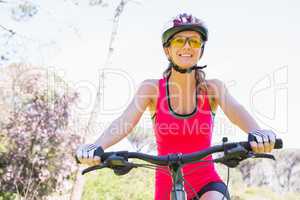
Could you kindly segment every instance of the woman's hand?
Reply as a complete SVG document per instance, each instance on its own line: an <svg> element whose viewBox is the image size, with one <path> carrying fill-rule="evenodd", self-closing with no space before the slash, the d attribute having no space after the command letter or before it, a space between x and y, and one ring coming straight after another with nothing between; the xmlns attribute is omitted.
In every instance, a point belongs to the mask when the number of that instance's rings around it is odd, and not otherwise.
<svg viewBox="0 0 300 200"><path fill-rule="evenodd" d="M276 134L271 130L257 130L249 133L248 138L248 142L249 140L253 152L258 153L267 153L271 152L274 148L276 139Z"/></svg>
<svg viewBox="0 0 300 200"><path fill-rule="evenodd" d="M98 146L94 144L85 144L79 146L76 151L76 157L78 160L80 164L85 164L90 166L99 165L101 162L100 157L94 155L96 150L102 152L99 154L103 154L104 151L103 150L101 146Z"/></svg>

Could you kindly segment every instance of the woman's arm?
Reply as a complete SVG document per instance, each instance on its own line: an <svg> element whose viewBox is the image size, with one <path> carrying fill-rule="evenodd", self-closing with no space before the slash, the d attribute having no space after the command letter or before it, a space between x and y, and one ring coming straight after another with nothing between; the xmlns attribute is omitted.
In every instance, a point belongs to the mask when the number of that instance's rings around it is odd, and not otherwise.
<svg viewBox="0 0 300 200"><path fill-rule="evenodd" d="M233 96L231 96L224 83L219 80L215 79L209 82L209 86L213 88L214 93L214 97L216 101L217 105L221 107L223 111L230 121L236 125L246 133L252 133L253 136L255 136L256 141L249 141L253 151L257 153L271 152L274 147L276 135L273 131L267 130L261 130L259 126L252 116L251 116L243 106L237 102Z"/></svg>
<svg viewBox="0 0 300 200"><path fill-rule="evenodd" d="M254 119L243 106L239 103L237 101L234 97L230 94L225 85L222 81L215 79L209 81L209 86L213 88L214 92L214 97L216 102L221 108L225 114L232 123L236 125L245 132L248 133L255 130L259 130L260 128L256 121Z"/></svg>
<svg viewBox="0 0 300 200"><path fill-rule="evenodd" d="M121 116L114 120L111 124L96 141L95 144L100 146L105 149L115 144L121 140L129 134L136 125L140 119L143 113L149 104L155 92L155 80L146 80L141 83L133 99L129 105L126 109L121 115Z"/></svg>

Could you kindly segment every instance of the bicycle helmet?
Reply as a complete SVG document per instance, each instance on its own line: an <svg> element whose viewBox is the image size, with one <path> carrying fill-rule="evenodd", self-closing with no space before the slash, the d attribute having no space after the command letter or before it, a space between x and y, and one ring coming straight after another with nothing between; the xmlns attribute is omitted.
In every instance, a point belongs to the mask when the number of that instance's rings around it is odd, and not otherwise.
<svg viewBox="0 0 300 200"><path fill-rule="evenodd" d="M168 45L169 40L176 34L182 31L188 30L192 30L198 32L201 36L203 42L206 42L208 38L208 31L207 29L201 20L191 15L185 14L187 13L184 13L177 16L168 22L165 27L162 36L162 43L165 48L167 44Z"/></svg>

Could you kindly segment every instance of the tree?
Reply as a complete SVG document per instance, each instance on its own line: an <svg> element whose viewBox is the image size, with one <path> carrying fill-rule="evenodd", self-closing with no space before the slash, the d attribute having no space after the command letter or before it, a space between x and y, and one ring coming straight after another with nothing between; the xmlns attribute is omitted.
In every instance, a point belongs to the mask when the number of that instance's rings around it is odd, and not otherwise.
<svg viewBox="0 0 300 200"><path fill-rule="evenodd" d="M68 189L65 184L72 181L76 169L72 153L80 141L80 138L71 127L71 108L77 98L77 94L71 91L67 86L60 78L53 74L54 85L49 86L49 78L48 70L27 65L21 64L17 64L8 66L1 70L1 80L6 80L1 83L1 91L7 94L1 97L1 107L6 109L1 109L0 139L2 144L0 152L0 191L15 193L26 199L41 199L46 196L55 192L62 192Z"/></svg>
<svg viewBox="0 0 300 200"><path fill-rule="evenodd" d="M29 37L26 33L19 32L12 27L11 28L9 23L7 24L1 24L0 29L0 66L3 66L15 60L21 60L17 58L22 56L27 55L27 48L35 49L35 52L40 52L40 48L44 46L48 46L52 46L52 42L50 45L49 44L50 38L45 38L49 40L49 41L41 41L38 39ZM50 13L48 8L42 8L43 3L36 1L25 1L14 1L13 3L8 1L1 1L0 6L7 5L13 5L8 7L10 13L14 13L11 19L18 23L30 21L30 20L39 16L43 12ZM112 25L113 25L111 34L110 45L108 49L108 52L106 64L110 64L110 59L114 51L113 45L117 32L119 20L122 13L126 4L131 0L120 0L117 6L113 15ZM79 6L83 3L85 4L87 3L91 6L96 6L105 7L108 5L108 1L102 0L91 0L87 1L81 0L66 0L61 3L67 3L71 2L74 6ZM95 126L95 122L98 115L96 107L99 105L100 99L100 87L99 85L96 101L95 99L94 110L92 113L85 132L91 134L89 130L93 130L92 126ZM83 185L82 178L78 169L78 176L76 176L76 182L75 186L73 190L74 192L71 198L80 198L81 194L82 185ZM76 33L78 29L74 26L66 25L67 28L71 27ZM57 22L60 22L58 18ZM77 184L81 182L82 184ZM28 47L31 45L32 47Z"/></svg>
<svg viewBox="0 0 300 200"><path fill-rule="evenodd" d="M106 62L105 62L107 65L110 64L111 58L113 54L114 50L113 46L117 33L119 22L120 17L124 9L124 8L129 1L130 0L121 0L118 6L116 7L113 19L113 26L111 35L110 40ZM98 85L97 89L97 93L94 105L86 127L85 135L83 136L84 140L85 138L88 134L95 134L91 131L96 129L93 127L97 124L96 122L98 117L99 117L98 109L100 105L101 93L101 85ZM78 168L77 170L76 179L73 189L72 188L71 200L80 200L81 198L84 184L84 180ZM100 82L101 76L100 74L99 78L99 82Z"/></svg>
<svg viewBox="0 0 300 200"><path fill-rule="evenodd" d="M276 161L264 159L250 159L242 162L238 167L243 176L244 182L249 186L267 186L278 192L300 192L300 184L299 180L300 174L300 155L298 150L292 149L286 150L274 151L274 155L276 159Z"/></svg>

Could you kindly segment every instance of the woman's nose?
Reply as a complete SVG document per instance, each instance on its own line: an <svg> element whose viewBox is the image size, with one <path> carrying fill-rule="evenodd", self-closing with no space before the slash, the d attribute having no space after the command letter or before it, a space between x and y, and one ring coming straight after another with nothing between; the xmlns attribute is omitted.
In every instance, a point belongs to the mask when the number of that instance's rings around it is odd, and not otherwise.
<svg viewBox="0 0 300 200"><path fill-rule="evenodd" d="M187 38L185 41L185 42L184 46L181 48L191 48L189 42Z"/></svg>

